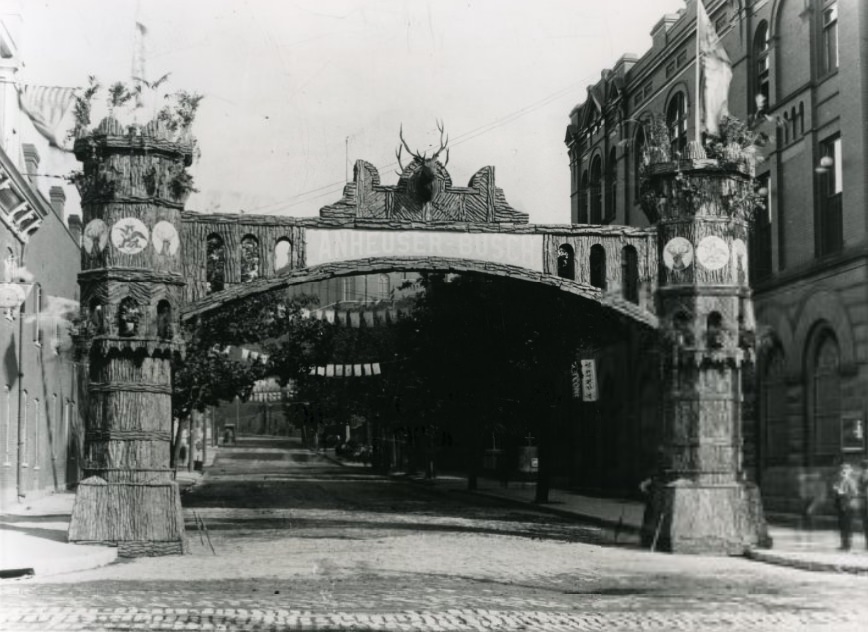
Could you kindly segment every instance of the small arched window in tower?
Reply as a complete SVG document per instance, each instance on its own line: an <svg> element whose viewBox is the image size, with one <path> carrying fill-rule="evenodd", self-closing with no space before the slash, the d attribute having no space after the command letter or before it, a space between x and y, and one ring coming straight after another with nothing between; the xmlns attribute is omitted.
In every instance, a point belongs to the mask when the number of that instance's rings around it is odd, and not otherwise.
<svg viewBox="0 0 868 632"><path fill-rule="evenodd" d="M138 326L140 318L140 309L135 300L131 297L126 297L120 303L118 309L118 333L122 336L136 336L138 332Z"/></svg>
<svg viewBox="0 0 868 632"><path fill-rule="evenodd" d="M678 92L674 94L667 107L666 114L667 126L670 138L670 151L672 159L678 159L683 153L686 147L687 139L687 117L685 97L684 92Z"/></svg>
<svg viewBox="0 0 868 632"><path fill-rule="evenodd" d="M240 278L241 282L250 282L260 277L260 264L259 243L257 238L252 235L247 235L242 238L240 248Z"/></svg>
<svg viewBox="0 0 868 632"><path fill-rule="evenodd" d="M639 302L639 285L638 262L638 256L636 248L630 245L626 245L622 250L621 272L622 276L622 286L623 296L625 300L638 304Z"/></svg>
<svg viewBox="0 0 868 632"><path fill-rule="evenodd" d="M158 302L157 307L157 336L161 339L171 339L173 335L172 310L170 302L164 299Z"/></svg>
<svg viewBox="0 0 868 632"><path fill-rule="evenodd" d="M98 299L94 298L90 302L88 307L89 311L89 318L90 322L89 327L93 335L103 334L105 331L104 310Z"/></svg>
<svg viewBox="0 0 868 632"><path fill-rule="evenodd" d="M725 340L725 334L722 315L718 312L714 311L708 314L706 321L706 344L708 349L719 349L723 348Z"/></svg>
<svg viewBox="0 0 868 632"><path fill-rule="evenodd" d="M602 160L598 154L592 161L590 176L590 224L602 224Z"/></svg>
<svg viewBox="0 0 868 632"><path fill-rule="evenodd" d="M617 183L617 161L615 147L610 150L606 166L606 210L605 221L610 222L614 220L616 215Z"/></svg>
<svg viewBox="0 0 868 632"><path fill-rule="evenodd" d="M596 244L591 247L589 260L590 268L590 281L591 285L602 289L606 289L606 253L604 248L601 244Z"/></svg>
<svg viewBox="0 0 868 632"><path fill-rule="evenodd" d="M575 271L574 248L569 244L562 244L558 247L557 256L557 275L562 278L566 278L571 280L575 280Z"/></svg>
<svg viewBox="0 0 868 632"><path fill-rule="evenodd" d="M274 271L279 271L289 266L291 262L291 256L292 252L291 247L291 243L289 239L284 237L279 239L275 244L274 253Z"/></svg>
<svg viewBox="0 0 868 632"><path fill-rule="evenodd" d="M209 293L223 290L225 285L225 248L223 238L217 234L210 234L206 240L206 278Z"/></svg>
<svg viewBox="0 0 868 632"><path fill-rule="evenodd" d="M684 348L692 348L695 343L691 319L690 315L683 310L676 313L673 317L672 323L673 331L676 337L676 342L679 347Z"/></svg>

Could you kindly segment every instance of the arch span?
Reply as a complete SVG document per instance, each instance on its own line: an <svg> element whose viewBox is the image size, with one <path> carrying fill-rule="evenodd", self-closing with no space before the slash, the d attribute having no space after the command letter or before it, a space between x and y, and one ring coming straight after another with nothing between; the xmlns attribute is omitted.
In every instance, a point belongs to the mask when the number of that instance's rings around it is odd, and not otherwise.
<svg viewBox="0 0 868 632"><path fill-rule="evenodd" d="M378 257L334 262L286 271L274 277L259 279L211 294L187 305L181 313L181 319L186 320L218 309L223 305L261 293L283 289L290 286L342 277L389 272L406 272L421 271L481 274L546 285L609 309L635 322L654 328L658 325L657 317L636 305L584 283L516 266L469 259L438 257Z"/></svg>

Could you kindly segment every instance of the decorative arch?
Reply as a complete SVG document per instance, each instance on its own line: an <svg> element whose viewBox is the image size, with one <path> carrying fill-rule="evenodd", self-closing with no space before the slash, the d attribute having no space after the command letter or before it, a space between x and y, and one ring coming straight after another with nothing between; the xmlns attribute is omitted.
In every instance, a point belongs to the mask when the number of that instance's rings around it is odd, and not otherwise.
<svg viewBox="0 0 868 632"><path fill-rule="evenodd" d="M251 234L247 234L240 240L240 281L243 283L253 281L261 276L261 267L259 247L259 241L257 237Z"/></svg>
<svg viewBox="0 0 868 632"><path fill-rule="evenodd" d="M810 16L806 19L803 0L776 0L772 10L771 32L770 39L775 42L774 63L774 85L776 100L793 92L804 82L804 69L811 67L810 55L814 45L814 41Z"/></svg>
<svg viewBox="0 0 868 632"><path fill-rule="evenodd" d="M594 244L590 250L589 262L590 268L590 282L592 286L605 290L607 286L606 252L604 247L599 244Z"/></svg>
<svg viewBox="0 0 868 632"><path fill-rule="evenodd" d="M635 247L631 245L627 245L622 248L621 259L621 276L622 294L624 299L635 304L639 304L639 274L638 253Z"/></svg>
<svg viewBox="0 0 868 632"><path fill-rule="evenodd" d="M572 245L568 244L562 244L558 247L557 264L557 273L559 277L575 280L575 254Z"/></svg>
<svg viewBox="0 0 868 632"><path fill-rule="evenodd" d="M796 374L803 374L807 365L806 350L810 335L817 325L823 322L828 323L838 342L841 354L841 364L845 371L856 365L855 341L846 310L835 293L828 291L818 291L810 294L800 311L794 335L794 342L791 367Z"/></svg>
<svg viewBox="0 0 868 632"><path fill-rule="evenodd" d="M756 112L762 109L768 109L770 94L770 40L769 23L765 20L761 20L755 29L751 49L751 84L753 100L752 111ZM761 96L762 106L759 102Z"/></svg>
<svg viewBox="0 0 868 632"><path fill-rule="evenodd" d="M805 374L807 378L807 406L805 418L806 442L805 448L808 464L831 465L833 460L840 452L841 426L842 347L834 331L827 322L819 322L811 329L809 337L803 346L807 364Z"/></svg>
<svg viewBox="0 0 868 632"><path fill-rule="evenodd" d="M273 263L275 272L279 271L292 264L292 243L288 237L281 237L276 242L274 248L274 259Z"/></svg>
<svg viewBox="0 0 868 632"><path fill-rule="evenodd" d="M209 293L222 291L225 286L225 274L226 262L225 243L223 237L216 233L211 233L206 238L206 280Z"/></svg>

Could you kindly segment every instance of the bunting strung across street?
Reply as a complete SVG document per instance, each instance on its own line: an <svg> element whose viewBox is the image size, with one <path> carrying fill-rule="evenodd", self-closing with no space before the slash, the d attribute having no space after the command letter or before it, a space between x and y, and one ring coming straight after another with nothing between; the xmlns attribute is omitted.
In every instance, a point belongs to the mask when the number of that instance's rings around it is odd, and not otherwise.
<svg viewBox="0 0 868 632"><path fill-rule="evenodd" d="M310 368L310 374L325 377L362 377L373 376L382 374L381 364L378 361L373 363L347 364L329 364L322 366L318 366Z"/></svg>
<svg viewBox="0 0 868 632"><path fill-rule="evenodd" d="M63 121L73 104L75 94L73 88L50 86L24 85L19 86L18 94L20 107L28 116L39 133L49 141L50 145L65 151L71 151L65 146L65 141L62 126Z"/></svg>

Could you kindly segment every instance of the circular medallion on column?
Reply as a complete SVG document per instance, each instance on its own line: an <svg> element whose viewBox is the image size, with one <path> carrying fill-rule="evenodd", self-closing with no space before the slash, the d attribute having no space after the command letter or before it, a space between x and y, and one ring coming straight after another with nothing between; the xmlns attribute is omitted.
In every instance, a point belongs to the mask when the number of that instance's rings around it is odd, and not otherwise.
<svg viewBox="0 0 868 632"><path fill-rule="evenodd" d="M113 226L111 232L111 239L113 244L118 250L124 254L131 255L140 253L147 246L149 239L149 231L142 221L136 218L128 217L118 220Z"/></svg>
<svg viewBox="0 0 868 632"><path fill-rule="evenodd" d="M714 235L710 235L703 238L699 243L696 250L697 259L702 266L711 271L718 270L726 266L729 261L730 254L729 249L725 241L719 237Z"/></svg>
<svg viewBox="0 0 868 632"><path fill-rule="evenodd" d="M152 234L152 241L155 249L158 254L172 256L176 254L179 248L180 244L179 236L173 224L167 221L160 221L154 227Z"/></svg>
<svg viewBox="0 0 868 632"><path fill-rule="evenodd" d="M106 247L108 239L108 228L105 222L101 219L96 218L90 221L86 226L83 233L82 246L88 254L94 254L102 252Z"/></svg>
<svg viewBox="0 0 868 632"><path fill-rule="evenodd" d="M692 265L693 257L693 247L689 240L682 237L674 237L665 244L663 251L663 258L665 266L670 270L675 271L680 271L685 269Z"/></svg>

